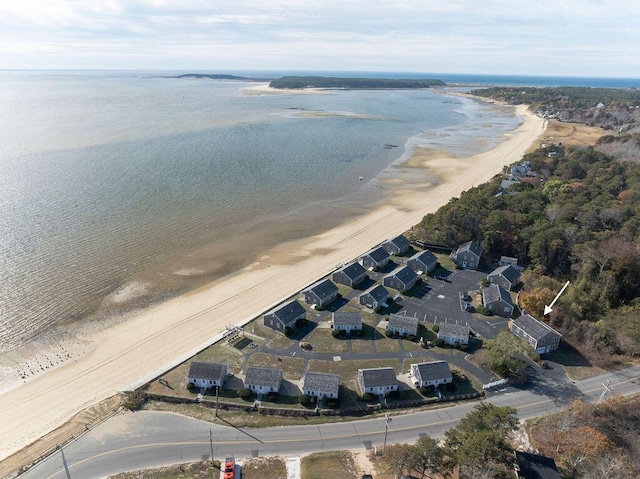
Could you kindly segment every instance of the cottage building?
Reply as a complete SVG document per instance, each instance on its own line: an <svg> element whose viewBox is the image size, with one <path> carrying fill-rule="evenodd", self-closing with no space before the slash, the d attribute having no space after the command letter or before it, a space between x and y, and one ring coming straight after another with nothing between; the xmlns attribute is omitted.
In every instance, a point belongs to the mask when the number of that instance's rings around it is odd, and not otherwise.
<svg viewBox="0 0 640 479"><path fill-rule="evenodd" d="M416 336L418 328L419 322L417 318L413 317L407 317L403 315L391 314L388 321L387 326L387 330L392 332L396 332L401 335L405 334L412 335Z"/></svg>
<svg viewBox="0 0 640 479"><path fill-rule="evenodd" d="M487 287L482 288L483 306L495 314L509 318L513 313L514 307L509 292L497 284L492 284Z"/></svg>
<svg viewBox="0 0 640 479"><path fill-rule="evenodd" d="M333 330L346 331L348 335L352 331L362 331L362 316L360 312L333 312L332 315Z"/></svg>
<svg viewBox="0 0 640 479"><path fill-rule="evenodd" d="M330 279L326 279L314 284L301 292L301 297L306 303L316 307L323 307L334 301L338 295L338 288Z"/></svg>
<svg viewBox="0 0 640 479"><path fill-rule="evenodd" d="M357 380L362 393L368 393L376 395L386 395L393 391L398 391L398 383L394 368L389 367L379 368L359 369Z"/></svg>
<svg viewBox="0 0 640 479"><path fill-rule="evenodd" d="M543 354L551 352L558 349L562 335L546 324L536 319L528 314L523 314L511 323L511 332L515 335L526 340L535 349L538 354Z"/></svg>
<svg viewBox="0 0 640 479"><path fill-rule="evenodd" d="M345 285L350 287L354 287L363 281L368 278L367 272L362 265L356 262L347 265L334 272L331 279L336 283Z"/></svg>
<svg viewBox="0 0 640 479"><path fill-rule="evenodd" d="M387 302L391 296L388 290L381 285L376 285L369 289L359 296L359 303L362 305L372 309L375 309L379 307L386 307L388 306Z"/></svg>
<svg viewBox="0 0 640 479"><path fill-rule="evenodd" d="M283 378L283 370L278 368L256 367L248 367L247 370L244 381L244 387L257 394L265 394L271 392L279 392Z"/></svg>
<svg viewBox="0 0 640 479"><path fill-rule="evenodd" d="M431 362L427 362L412 364L410 368L410 375L414 384L418 387L423 387L432 386L436 387L441 384L451 383L453 380L453 376L450 370L449 365L446 361L433 361Z"/></svg>
<svg viewBox="0 0 640 479"><path fill-rule="evenodd" d="M558 471L557 467L553 458L527 452L515 451L515 465L516 477L519 479L562 479Z"/></svg>
<svg viewBox="0 0 640 479"><path fill-rule="evenodd" d="M478 242L474 241L470 241L461 245L450 254L450 257L455 264L462 268L475 269L479 266L482 251Z"/></svg>
<svg viewBox="0 0 640 479"><path fill-rule="evenodd" d="M514 289L515 286L519 283L520 273L516 268L511 265L507 265L505 266L501 266L497 268L488 275L487 278L490 283L496 284L509 291Z"/></svg>
<svg viewBox="0 0 640 479"><path fill-rule="evenodd" d="M282 333L286 327L294 327L297 320L306 318L306 311L302 305L297 300L293 300L277 307L273 310L263 315L263 324L268 327Z"/></svg>
<svg viewBox="0 0 640 479"><path fill-rule="evenodd" d="M382 268L388 264L390 259L388 254L382 247L378 247L371 250L360 257L358 261L365 269L372 270L377 270Z"/></svg>
<svg viewBox="0 0 640 479"><path fill-rule="evenodd" d="M228 368L227 364L218 363L200 362L195 361L191 363L188 375L188 382L193 384L195 387L206 388L220 387L223 385L228 373Z"/></svg>
<svg viewBox="0 0 640 479"><path fill-rule="evenodd" d="M499 262L499 266L505 266L510 265L514 267L518 267L518 260L516 257L502 256L501 255Z"/></svg>
<svg viewBox="0 0 640 479"><path fill-rule="evenodd" d="M393 288L399 291L408 291L418 282L418 276L409 266L401 266L388 275L383 278L383 285L387 287Z"/></svg>
<svg viewBox="0 0 640 479"><path fill-rule="evenodd" d="M469 344L469 334L470 330L469 326L455 323L447 323L449 322L439 324L439 330L437 334L438 338L450 345L455 345L456 343L463 344Z"/></svg>
<svg viewBox="0 0 640 479"><path fill-rule="evenodd" d="M419 275L425 273L433 271L437 267L438 261L437 257L429 250L424 250L413 255L407 262L407 266L411 268L415 273Z"/></svg>
<svg viewBox="0 0 640 479"><path fill-rule="evenodd" d="M307 372L304 377L302 389L304 394L308 396L314 396L318 398L326 397L331 399L338 398L340 382L340 376L336 374L321 373L315 372Z"/></svg>
<svg viewBox="0 0 640 479"><path fill-rule="evenodd" d="M402 254L408 251L411 246L409 241L403 234L389 240L382 244L382 248L390 255L397 255Z"/></svg>

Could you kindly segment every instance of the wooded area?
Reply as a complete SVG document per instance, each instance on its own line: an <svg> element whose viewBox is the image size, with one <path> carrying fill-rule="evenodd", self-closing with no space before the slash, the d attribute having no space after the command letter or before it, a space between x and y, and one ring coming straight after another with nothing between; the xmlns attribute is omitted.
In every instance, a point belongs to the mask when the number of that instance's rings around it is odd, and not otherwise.
<svg viewBox="0 0 640 479"><path fill-rule="evenodd" d="M370 78L346 78L314 76L288 76L275 80L271 81L270 86L274 88L283 89L326 88L365 89L405 89L428 88L432 86L443 86L446 84L440 80L434 79L392 79Z"/></svg>

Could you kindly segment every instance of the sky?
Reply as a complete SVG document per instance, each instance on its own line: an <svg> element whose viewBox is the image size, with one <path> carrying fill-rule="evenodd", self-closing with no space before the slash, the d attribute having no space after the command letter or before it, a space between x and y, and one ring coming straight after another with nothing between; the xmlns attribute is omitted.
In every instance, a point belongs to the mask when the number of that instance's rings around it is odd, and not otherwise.
<svg viewBox="0 0 640 479"><path fill-rule="evenodd" d="M632 0L263 0L0 0L0 69L136 69L223 72L249 70L429 72L520 75L640 78L640 2Z"/></svg>

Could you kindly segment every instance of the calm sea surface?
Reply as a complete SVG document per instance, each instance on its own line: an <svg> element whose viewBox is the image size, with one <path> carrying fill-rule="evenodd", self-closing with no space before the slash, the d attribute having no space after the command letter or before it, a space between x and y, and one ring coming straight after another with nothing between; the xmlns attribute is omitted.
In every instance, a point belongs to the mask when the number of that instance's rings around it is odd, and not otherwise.
<svg viewBox="0 0 640 479"><path fill-rule="evenodd" d="M428 90L410 91L338 91L325 94L267 95L247 94L253 83L163 78L146 73L0 72L0 352L12 349L58 325L96 318L184 292L251 262L262 247L314 233L370 206L373 195L385 199L378 175L417 145L443 148L462 156L491 148L503 134L520 124L510 110Z"/></svg>

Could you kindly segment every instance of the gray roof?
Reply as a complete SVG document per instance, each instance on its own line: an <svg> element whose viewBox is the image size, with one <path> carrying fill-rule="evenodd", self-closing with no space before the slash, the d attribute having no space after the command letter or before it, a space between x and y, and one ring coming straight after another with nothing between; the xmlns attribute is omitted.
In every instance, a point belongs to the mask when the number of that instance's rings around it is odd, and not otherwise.
<svg viewBox="0 0 640 479"><path fill-rule="evenodd" d="M387 252L381 247L377 247L364 254L362 257L367 256L371 257L374 261L378 263L384 261L384 260L389 258L389 256Z"/></svg>
<svg viewBox="0 0 640 479"><path fill-rule="evenodd" d="M492 284L487 287L482 287L483 302L484 300L485 305L491 303L501 300L512 306L513 306L511 298L509 292L500 286L496 284Z"/></svg>
<svg viewBox="0 0 640 479"><path fill-rule="evenodd" d="M453 323L440 323L439 326L438 336L442 335L450 338L457 339L455 338L464 339L468 339L470 327L465 324L465 325Z"/></svg>
<svg viewBox="0 0 640 479"><path fill-rule="evenodd" d="M283 377L283 370L278 368L256 367L248 367L245 378L245 384L273 387L279 387Z"/></svg>
<svg viewBox="0 0 640 479"><path fill-rule="evenodd" d="M448 378L452 378L452 374L450 370L448 362L444 361L433 361L431 362L427 362L415 364L413 365L418 369L421 381L425 381Z"/></svg>
<svg viewBox="0 0 640 479"><path fill-rule="evenodd" d="M387 277L395 277L399 279L402 283L406 284L413 281L417 278L417 274L412 269L407 266L403 266L390 273Z"/></svg>
<svg viewBox="0 0 640 479"><path fill-rule="evenodd" d="M502 256L501 255L500 262L504 262L517 264L518 260L516 257Z"/></svg>
<svg viewBox="0 0 640 479"><path fill-rule="evenodd" d="M311 372L307 372L304 377L302 390L306 390L333 393L338 394L340 382L340 376L336 374L323 373Z"/></svg>
<svg viewBox="0 0 640 479"><path fill-rule="evenodd" d="M313 292L316 296L322 300L334 294L338 291L338 287L329 279L324 280L319 282L306 289L305 291Z"/></svg>
<svg viewBox="0 0 640 479"><path fill-rule="evenodd" d="M362 316L360 312L333 312L332 315L332 320L334 325L351 326L362 326Z"/></svg>
<svg viewBox="0 0 640 479"><path fill-rule="evenodd" d="M191 363L188 375L189 378L193 378L207 380L222 380L226 374L227 370L227 364L200 362L194 362Z"/></svg>
<svg viewBox="0 0 640 479"><path fill-rule="evenodd" d="M397 248L401 249L407 249L410 247L410 243L408 239L403 235L400 235L396 237L387 241L386 243L390 243L394 244Z"/></svg>
<svg viewBox="0 0 640 479"><path fill-rule="evenodd" d="M366 271L362 265L356 262L348 265L344 266L336 272L342 272L348 276L352 280L356 279L362 275L366 273Z"/></svg>
<svg viewBox="0 0 640 479"><path fill-rule="evenodd" d="M552 328L528 314L523 314L515 320L514 319L513 325L515 325L521 329L537 341L541 339L549 333L552 333L561 337L561 334L556 331Z"/></svg>
<svg viewBox="0 0 640 479"><path fill-rule="evenodd" d="M397 377L394 368L388 367L382 368L361 369L363 380L363 384L365 388L393 385L397 385Z"/></svg>
<svg viewBox="0 0 640 479"><path fill-rule="evenodd" d="M479 244L475 241L469 241L469 242L462 244L457 248L456 253L457 255L466 251L470 251L479 257L481 256L481 252L482 252Z"/></svg>
<svg viewBox="0 0 640 479"><path fill-rule="evenodd" d="M414 317L407 317L403 315L391 314L390 316L388 326L409 330L413 329L417 329L418 325L418 319Z"/></svg>
<svg viewBox="0 0 640 479"><path fill-rule="evenodd" d="M518 280L520 276L520 272L517 269L510 265L504 265L506 266L501 266L497 268L488 275L488 277L501 275L505 277L511 284L515 284Z"/></svg>
<svg viewBox="0 0 640 479"><path fill-rule="evenodd" d="M369 294L375 301L379 302L387 300L391 296L388 290L382 285L377 285L364 292L363 295Z"/></svg>
<svg viewBox="0 0 640 479"><path fill-rule="evenodd" d="M518 472L518 477L525 479L562 479L557 469L554 459L544 456L525 452L515 451L515 455Z"/></svg>
<svg viewBox="0 0 640 479"><path fill-rule="evenodd" d="M417 260L428 266L428 265L437 263L438 261L437 257L429 250L424 250L413 255L409 260L409 261L413 260Z"/></svg>
<svg viewBox="0 0 640 479"><path fill-rule="evenodd" d="M300 315L306 314L306 310L304 308L297 300L293 300L278 307L267 314L272 314L278 319L286 326L292 323L296 320L302 316Z"/></svg>

